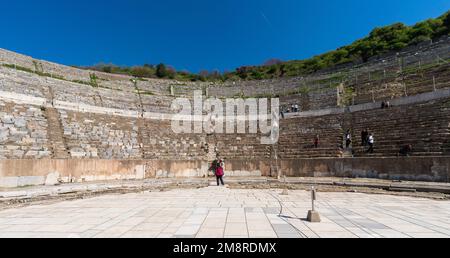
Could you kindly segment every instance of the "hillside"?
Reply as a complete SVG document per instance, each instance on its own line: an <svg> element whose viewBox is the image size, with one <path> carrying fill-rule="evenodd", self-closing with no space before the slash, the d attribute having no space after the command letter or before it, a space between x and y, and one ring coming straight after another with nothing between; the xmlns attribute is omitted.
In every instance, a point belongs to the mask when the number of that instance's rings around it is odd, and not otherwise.
<svg viewBox="0 0 450 258"><path fill-rule="evenodd" d="M305 60L285 62L269 66L252 66L240 67L232 74L243 79L264 79L291 76L297 76L311 73L345 63L360 62L367 62L370 58L390 52L395 51L399 51L409 46L415 45L442 37L450 34L450 11L435 19L430 19L418 23L413 26L407 26L402 23L398 23L388 26L376 28L366 37L356 41L350 45L339 48L336 50Z"/></svg>
<svg viewBox="0 0 450 258"><path fill-rule="evenodd" d="M374 29L367 37L360 39L349 45L341 47L336 50L304 60L296 60L284 62L272 60L270 65L254 66L243 66L238 68L233 72L224 73L222 74L218 71L203 71L198 74L194 74L187 71L176 71L173 67L162 64L156 65L151 65L147 64L142 66L126 67L122 67L111 64L101 64L91 67L82 67L82 68L117 74L124 74L144 78L162 78L175 79L183 81L210 81L255 80L307 75L325 69L330 68L347 63L359 63L368 61L370 58L394 51L399 51L409 46L415 45L442 37L450 34L450 11L437 18L420 22L412 26L407 26L402 23L397 23L387 26Z"/></svg>

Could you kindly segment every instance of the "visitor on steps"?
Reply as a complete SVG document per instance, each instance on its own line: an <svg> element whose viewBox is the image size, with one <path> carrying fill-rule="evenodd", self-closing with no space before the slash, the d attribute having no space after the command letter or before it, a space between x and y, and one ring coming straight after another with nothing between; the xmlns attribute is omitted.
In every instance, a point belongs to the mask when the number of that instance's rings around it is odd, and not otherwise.
<svg viewBox="0 0 450 258"><path fill-rule="evenodd" d="M409 157L412 153L413 149L412 145L406 145L404 146L400 149L399 154L400 156L404 156Z"/></svg>
<svg viewBox="0 0 450 258"><path fill-rule="evenodd" d="M314 148L318 148L319 147L319 143L320 139L319 140L319 135L316 135L315 139L314 140Z"/></svg>
<svg viewBox="0 0 450 258"><path fill-rule="evenodd" d="M210 171L211 169L215 174L217 181L217 185L220 186L220 183L225 186L223 178L224 174L224 164L223 159L222 161L218 155L215 161L213 161Z"/></svg>
<svg viewBox="0 0 450 258"><path fill-rule="evenodd" d="M374 153L374 138L373 134L370 134L368 138L369 149L368 149L367 153L372 153L370 154Z"/></svg>
<svg viewBox="0 0 450 258"><path fill-rule="evenodd" d="M349 129L345 135L346 145L347 150L349 148L352 142L350 130Z"/></svg>
<svg viewBox="0 0 450 258"><path fill-rule="evenodd" d="M361 142L362 146L365 146L363 147L367 146L368 142L369 133L367 132L370 130L366 129L362 131L361 134Z"/></svg>
<svg viewBox="0 0 450 258"><path fill-rule="evenodd" d="M391 107L390 102L388 101L384 102L386 101L383 101L381 107L383 109L387 109Z"/></svg>

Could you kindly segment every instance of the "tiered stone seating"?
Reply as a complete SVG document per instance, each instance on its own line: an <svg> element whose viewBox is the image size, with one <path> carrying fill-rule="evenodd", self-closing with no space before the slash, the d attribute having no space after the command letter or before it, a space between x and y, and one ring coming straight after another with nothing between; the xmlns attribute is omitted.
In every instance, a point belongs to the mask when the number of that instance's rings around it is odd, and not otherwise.
<svg viewBox="0 0 450 258"><path fill-rule="evenodd" d="M136 119L127 118L114 116L75 112L60 110L61 123L64 131L64 140L67 148L72 158L91 158L114 159L140 159L142 156L138 140L138 128Z"/></svg>
<svg viewBox="0 0 450 258"><path fill-rule="evenodd" d="M367 156L360 140L360 133L365 127L375 134L375 153L368 156L395 157L402 146L412 143L415 156L439 155L450 155L450 99L436 100L426 103L401 106L388 109L373 109L351 113L340 111L333 115L325 115L309 113L307 117L294 117L281 120L280 138L277 146L262 145L260 134L175 134L171 128L170 120L141 118L140 111L173 115L172 102L178 96L191 97L194 90L203 90L208 87L208 96L227 97L267 97L279 95L282 105L299 104L301 111L316 110L336 107L338 103L336 85L342 83L347 87L355 87L355 104L360 104L419 94L450 87L450 65L425 66L422 70L401 72L394 58L386 65L379 61L357 68L344 79L335 73L259 81L245 81L220 83L180 82L169 80L143 79L135 81L130 76L96 73L98 86L86 85L90 79L90 72L46 62L44 68L59 75L63 75L64 80L51 78L0 66L0 91L16 93L47 99L49 104L53 101L65 102L65 106L31 106L0 101L0 158L86 158L121 159L201 160L212 151L205 146L214 147L225 159L250 160L272 159L276 148L280 159L322 158L342 157L343 134L348 129L352 129L353 139L353 150L356 156ZM29 68L34 66L31 58L6 53L0 50L0 63L16 63ZM70 103L92 105L91 109L77 111L68 107ZM112 116L106 108L121 111L128 111ZM318 148L313 147L315 136L319 134L320 142ZM305 92L299 94L301 87L306 87ZM76 79L85 83L70 82Z"/></svg>
<svg viewBox="0 0 450 258"><path fill-rule="evenodd" d="M174 97L165 96L159 95L141 95L140 97L142 101L143 109L146 112L158 113L167 114L173 114L174 112L171 108L172 103L174 99Z"/></svg>
<svg viewBox="0 0 450 258"><path fill-rule="evenodd" d="M173 160L200 160L206 154L204 147L206 142L204 134L175 134L172 130L170 121L157 121L153 120L139 119L137 122L138 133L137 137L142 144L142 150L144 159Z"/></svg>
<svg viewBox="0 0 450 258"><path fill-rule="evenodd" d="M337 103L337 89L327 89L322 91L317 92L309 93L298 94L280 97L280 105L285 108L290 108L291 106L296 104L299 105L300 111L318 110L327 108L336 107Z"/></svg>
<svg viewBox="0 0 450 258"><path fill-rule="evenodd" d="M216 143L216 146L221 156L226 159L245 160L265 160L271 157L271 146L261 144L261 134L219 134L212 141Z"/></svg>
<svg viewBox="0 0 450 258"><path fill-rule="evenodd" d="M447 88L450 87L450 64L444 64L433 67L429 69L420 70L416 73L408 75L404 78L404 82L406 85L408 95L414 95L427 92L432 91L436 88L437 89Z"/></svg>
<svg viewBox="0 0 450 258"><path fill-rule="evenodd" d="M81 104L102 107L102 101L100 96L96 90L92 86L76 83L65 81L53 79L49 79L45 84L53 89L53 97L55 101L62 101L71 103L76 104Z"/></svg>
<svg viewBox="0 0 450 258"><path fill-rule="evenodd" d="M280 158L285 159L312 158L323 157L339 157L342 155L340 148L343 142L343 134L342 125L343 115L330 115L327 116L299 118L287 119L281 120L281 123L279 144ZM320 141L318 148L314 148L314 140L317 135L319 135Z"/></svg>
<svg viewBox="0 0 450 258"><path fill-rule="evenodd" d="M449 98L444 100L406 106L393 107L389 109L379 109L357 112L352 115L353 135L353 146L356 156L367 156L363 147L361 147L361 131L367 128L374 134L375 140L375 153L369 156L397 156L401 148L406 145L411 144L414 150L414 155L418 156L441 155L449 151L445 145L449 138L450 104Z"/></svg>
<svg viewBox="0 0 450 258"><path fill-rule="evenodd" d="M443 64L428 68L420 69L418 66L416 71L410 72L399 73L395 76L390 76L386 78L376 79L363 78L359 77L357 81L351 81L354 83L345 86L354 88L356 95L354 100L354 104L360 104L369 103L375 101L383 101L404 96L410 96L428 92L438 89L446 88L450 87L450 64Z"/></svg>
<svg viewBox="0 0 450 258"><path fill-rule="evenodd" d="M19 71L0 66L0 90L2 91L23 94L35 97L45 97L48 90L43 84L45 83L45 78L43 78L27 72Z"/></svg>

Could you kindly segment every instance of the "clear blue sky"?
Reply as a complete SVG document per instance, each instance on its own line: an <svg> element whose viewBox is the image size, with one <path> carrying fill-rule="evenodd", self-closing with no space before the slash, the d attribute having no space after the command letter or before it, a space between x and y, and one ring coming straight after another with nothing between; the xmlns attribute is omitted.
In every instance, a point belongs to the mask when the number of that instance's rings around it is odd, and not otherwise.
<svg viewBox="0 0 450 258"><path fill-rule="evenodd" d="M242 65L261 64L272 57L284 60L303 59L340 47L366 35L375 27L402 21L409 25L425 19L438 16L450 9L450 0L309 0L159 0L82 0L72 1L50 0L37 0L22 1L0 0L0 47L39 58L70 65L91 65L101 62L123 65L135 65L147 63L156 64L162 62L172 65L179 70L184 69L194 72L204 69L232 70Z"/></svg>

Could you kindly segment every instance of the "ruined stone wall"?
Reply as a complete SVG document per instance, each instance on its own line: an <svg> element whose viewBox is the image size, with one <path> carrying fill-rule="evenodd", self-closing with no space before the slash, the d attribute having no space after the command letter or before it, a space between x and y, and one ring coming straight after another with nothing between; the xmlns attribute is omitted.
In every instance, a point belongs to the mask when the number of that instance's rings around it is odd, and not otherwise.
<svg viewBox="0 0 450 258"><path fill-rule="evenodd" d="M140 143L138 139L138 128L135 119L120 117L95 114L75 112L60 110L59 113L62 123L64 138L68 149L72 158L89 158L112 159L142 159L142 154L140 148Z"/></svg>
<svg viewBox="0 0 450 258"><path fill-rule="evenodd" d="M446 157L414 157L390 158L373 157L369 158L351 158L329 159L309 159L287 160L282 160L280 164L283 175L299 177L336 177L359 178L372 178L392 180L431 181L429 182L450 182L450 158Z"/></svg>
<svg viewBox="0 0 450 258"><path fill-rule="evenodd" d="M141 110L142 106L150 112L156 112L160 110L165 113L172 113L167 105L168 101L177 96L192 96L193 90L199 90L210 96L221 98L232 97L274 97L279 96L283 105L299 104L302 110L318 110L337 106L344 99L345 104L359 104L404 96L409 96L449 87L448 61L450 57L450 38L442 38L440 41L409 48L399 53L392 53L375 58L364 64L343 67L302 77L279 78L266 80L248 81L207 82L183 82L172 80L148 79L138 79L128 76L83 70L36 59L5 50L0 49L0 64L21 66L36 72L45 73L46 77L20 73L20 78L13 78L16 82L8 87L14 91L15 83L20 84L29 79L30 84L40 85L40 81L44 80L54 88L55 99L76 102L105 107L133 110ZM438 67L404 75L402 72L428 66L435 63ZM44 94L47 89L41 91L40 87L22 90L37 96ZM340 97L337 90L340 85L344 86L347 92ZM0 79L7 69L1 66ZM146 103L140 103L139 99L147 99ZM93 82L98 88L89 88ZM58 77L63 80L55 80L50 77ZM92 77L95 73L94 82Z"/></svg>
<svg viewBox="0 0 450 258"><path fill-rule="evenodd" d="M91 77L94 73L97 78L95 81L100 87L123 91L134 92L135 89L134 78L126 75L112 74L79 69L42 60L34 59L34 58L6 50L0 48L0 64L14 65L26 68L30 70L49 74L55 77L63 78L68 81L74 81L86 83L92 82ZM146 79L142 80L137 80L137 86L141 89L152 93L156 95L170 95L170 87L179 85L181 87L185 86L188 88L203 88L203 84L198 82L181 82L173 80L151 79Z"/></svg>
<svg viewBox="0 0 450 258"><path fill-rule="evenodd" d="M38 107L30 105L22 105L0 100L0 159L25 159L46 158L51 157L51 153L47 136L48 126L44 112Z"/></svg>
<svg viewBox="0 0 450 258"><path fill-rule="evenodd" d="M57 179L63 183L111 180L126 180L152 178L178 178L205 177L208 172L208 163L200 161L158 160L97 160L83 159L59 160L49 159L33 160L0 160L0 187L19 187L45 184L48 178ZM335 177L358 178L374 178L392 180L401 180L443 182L450 182L450 157L420 157L398 158L375 158L340 158L279 160L279 169L281 177ZM271 163L267 160L226 160L225 165L227 176L245 176L250 177L271 176Z"/></svg>

